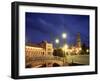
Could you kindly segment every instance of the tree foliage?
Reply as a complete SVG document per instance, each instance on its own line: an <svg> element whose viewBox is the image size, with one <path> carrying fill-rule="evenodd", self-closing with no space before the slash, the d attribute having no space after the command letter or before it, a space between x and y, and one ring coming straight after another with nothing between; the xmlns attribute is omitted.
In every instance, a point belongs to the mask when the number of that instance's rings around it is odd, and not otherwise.
<svg viewBox="0 0 100 81"><path fill-rule="evenodd" d="M62 49L55 49L53 52L53 54L54 56L65 57L64 53L63 53Z"/></svg>

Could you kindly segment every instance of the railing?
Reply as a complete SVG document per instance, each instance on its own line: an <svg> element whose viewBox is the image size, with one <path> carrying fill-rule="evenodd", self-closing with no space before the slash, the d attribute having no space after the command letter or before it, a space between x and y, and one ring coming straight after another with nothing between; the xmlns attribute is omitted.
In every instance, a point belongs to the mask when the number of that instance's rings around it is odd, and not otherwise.
<svg viewBox="0 0 100 81"><path fill-rule="evenodd" d="M28 57L27 62L32 61L41 61L52 60L63 61L65 59L63 57L55 56L35 56L30 58L29 59Z"/></svg>

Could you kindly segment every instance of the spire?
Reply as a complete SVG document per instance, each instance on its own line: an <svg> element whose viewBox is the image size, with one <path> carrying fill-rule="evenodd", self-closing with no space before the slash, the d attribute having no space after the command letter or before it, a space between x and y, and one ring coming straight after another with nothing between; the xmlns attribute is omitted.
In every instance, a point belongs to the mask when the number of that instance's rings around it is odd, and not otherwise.
<svg viewBox="0 0 100 81"><path fill-rule="evenodd" d="M81 42L80 33L77 33L76 45L77 47L81 47Z"/></svg>

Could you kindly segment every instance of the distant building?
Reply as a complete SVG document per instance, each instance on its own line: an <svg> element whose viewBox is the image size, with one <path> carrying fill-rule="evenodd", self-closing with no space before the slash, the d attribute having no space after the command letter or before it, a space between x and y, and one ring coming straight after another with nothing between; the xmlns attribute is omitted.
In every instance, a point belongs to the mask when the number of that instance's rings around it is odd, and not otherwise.
<svg viewBox="0 0 100 81"><path fill-rule="evenodd" d="M81 49L82 51L81 42L80 33L78 33L77 36L76 40L76 44L69 47L68 45L63 46L62 49L64 51L68 54L80 54Z"/></svg>
<svg viewBox="0 0 100 81"><path fill-rule="evenodd" d="M33 57L46 56L50 55L51 57L53 54L53 44L51 43L46 42L48 41L44 41L38 44L26 44L25 49L26 58L27 57Z"/></svg>

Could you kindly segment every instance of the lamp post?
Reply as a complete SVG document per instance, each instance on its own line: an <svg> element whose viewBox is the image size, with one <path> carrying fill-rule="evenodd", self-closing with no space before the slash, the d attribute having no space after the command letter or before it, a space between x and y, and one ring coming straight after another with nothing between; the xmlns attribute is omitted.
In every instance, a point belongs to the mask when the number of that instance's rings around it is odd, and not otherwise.
<svg viewBox="0 0 100 81"><path fill-rule="evenodd" d="M55 41L55 42L57 46L56 46L58 49L59 41L58 37Z"/></svg>
<svg viewBox="0 0 100 81"><path fill-rule="evenodd" d="M63 44L63 46L66 45L66 41L67 35L66 33L62 33L62 37L64 41Z"/></svg>
<svg viewBox="0 0 100 81"><path fill-rule="evenodd" d="M62 33L62 37L64 40L63 45L63 47L66 43L67 34L66 33Z"/></svg>
<svg viewBox="0 0 100 81"><path fill-rule="evenodd" d="M66 39L67 35L66 33L63 33L62 36L63 39Z"/></svg>
<svg viewBox="0 0 100 81"><path fill-rule="evenodd" d="M66 60L66 54L67 46L66 42L67 34L66 33L62 33L62 37L64 41L63 44L64 51L63 49L64 53L64 57L65 56L64 60ZM65 61L64 62L65 64Z"/></svg>

